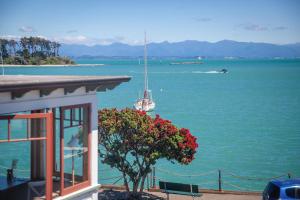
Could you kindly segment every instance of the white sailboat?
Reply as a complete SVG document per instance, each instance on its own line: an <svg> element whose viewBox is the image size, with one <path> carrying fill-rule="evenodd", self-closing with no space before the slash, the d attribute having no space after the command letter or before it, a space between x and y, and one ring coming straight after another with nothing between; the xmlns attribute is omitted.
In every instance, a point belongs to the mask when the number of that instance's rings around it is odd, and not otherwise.
<svg viewBox="0 0 300 200"><path fill-rule="evenodd" d="M144 45L144 90L143 97L138 99L134 104L135 109L148 112L154 110L155 106L155 103L152 98L152 94L151 90L148 89L148 79L147 62L147 45L146 34L145 32Z"/></svg>

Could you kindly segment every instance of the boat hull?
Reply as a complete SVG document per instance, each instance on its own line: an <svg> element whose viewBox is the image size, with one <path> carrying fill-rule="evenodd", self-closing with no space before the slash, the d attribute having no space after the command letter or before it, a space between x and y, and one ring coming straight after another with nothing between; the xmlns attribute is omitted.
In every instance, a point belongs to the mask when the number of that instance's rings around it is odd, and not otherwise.
<svg viewBox="0 0 300 200"><path fill-rule="evenodd" d="M137 110L148 112L153 111L155 107L155 103L152 101L148 99L141 99L139 100L134 104L134 108Z"/></svg>

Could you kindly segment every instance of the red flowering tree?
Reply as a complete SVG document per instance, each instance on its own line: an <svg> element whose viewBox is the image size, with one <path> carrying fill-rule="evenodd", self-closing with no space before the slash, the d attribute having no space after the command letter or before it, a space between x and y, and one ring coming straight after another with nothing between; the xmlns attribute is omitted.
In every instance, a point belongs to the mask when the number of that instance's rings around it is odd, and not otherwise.
<svg viewBox="0 0 300 200"><path fill-rule="evenodd" d="M171 121L163 119L158 115L153 119L144 112L126 108L122 110L112 109L103 109L98 112L99 141L100 149L100 155L103 159L102 162L109 165L114 168L118 169L122 173L127 191L130 191L128 184L130 180L133 184L132 189L133 193L137 193L139 187L141 192L143 191L146 175L151 172L151 166L155 165L156 161L161 158L165 158L171 161L176 161L182 164L189 164L194 158L198 145L195 138L188 129L183 128L179 129L171 123Z"/></svg>

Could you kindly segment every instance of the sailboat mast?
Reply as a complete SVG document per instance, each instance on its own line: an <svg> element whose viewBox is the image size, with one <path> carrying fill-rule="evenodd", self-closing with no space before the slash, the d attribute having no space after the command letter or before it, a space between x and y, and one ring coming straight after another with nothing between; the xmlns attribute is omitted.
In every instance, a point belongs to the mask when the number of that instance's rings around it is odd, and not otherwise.
<svg viewBox="0 0 300 200"><path fill-rule="evenodd" d="M145 89L144 93L147 93L148 91L148 81L147 66L147 44L146 33L145 31L144 44L144 89ZM144 95L145 97L145 94Z"/></svg>

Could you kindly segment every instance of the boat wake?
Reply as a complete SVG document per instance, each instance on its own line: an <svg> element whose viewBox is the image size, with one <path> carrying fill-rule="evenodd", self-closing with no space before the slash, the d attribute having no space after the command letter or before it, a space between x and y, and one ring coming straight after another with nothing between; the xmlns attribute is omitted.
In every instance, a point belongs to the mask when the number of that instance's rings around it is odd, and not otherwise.
<svg viewBox="0 0 300 200"><path fill-rule="evenodd" d="M221 74L225 73L221 71L217 71L213 70L215 71L194 71L191 73L200 74L218 74L223 73Z"/></svg>
<svg viewBox="0 0 300 200"><path fill-rule="evenodd" d="M156 71L152 72L148 72L148 74L192 74L190 73L195 74L220 74L229 73L226 71L227 72L222 71L218 71L214 70L212 71L191 71L193 72L185 71L180 71L178 72L174 71L176 72L172 71L174 72L169 71L161 72ZM138 74L142 74L145 72L129 71L129 73Z"/></svg>
<svg viewBox="0 0 300 200"><path fill-rule="evenodd" d="M148 72L148 74L186 74L191 73L187 71L175 72L168 71L162 72L157 72L153 71L155 72ZM138 74L142 74L145 72L130 71L130 73Z"/></svg>

